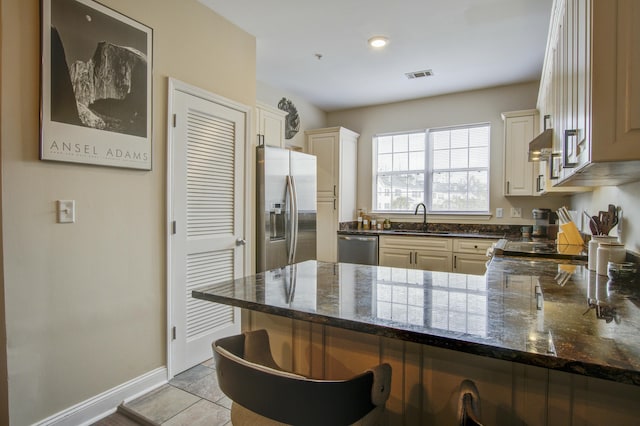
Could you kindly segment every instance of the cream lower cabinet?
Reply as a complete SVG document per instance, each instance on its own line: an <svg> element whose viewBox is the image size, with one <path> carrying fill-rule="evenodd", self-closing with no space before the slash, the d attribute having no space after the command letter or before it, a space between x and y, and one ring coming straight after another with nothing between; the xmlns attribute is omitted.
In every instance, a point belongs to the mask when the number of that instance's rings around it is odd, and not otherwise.
<svg viewBox="0 0 640 426"><path fill-rule="evenodd" d="M488 259L486 255L458 254L453 254L453 264L454 262L453 272L474 275L484 275L486 271L486 266Z"/></svg>
<svg viewBox="0 0 640 426"><path fill-rule="evenodd" d="M336 199L319 198L316 204L317 211L316 220L316 248L317 252L316 256L317 260L333 262L336 262L338 258L337 253L337 234L339 226L339 221L336 209Z"/></svg>
<svg viewBox="0 0 640 426"><path fill-rule="evenodd" d="M472 239L453 239L453 272L476 275L484 275L486 271L486 265L489 259L486 255L487 250L496 240Z"/></svg>
<svg viewBox="0 0 640 426"><path fill-rule="evenodd" d="M453 256L452 252L453 240L449 238L413 236L381 236L379 248L379 265L412 269L417 269L446 272L452 272L452 262Z"/></svg>

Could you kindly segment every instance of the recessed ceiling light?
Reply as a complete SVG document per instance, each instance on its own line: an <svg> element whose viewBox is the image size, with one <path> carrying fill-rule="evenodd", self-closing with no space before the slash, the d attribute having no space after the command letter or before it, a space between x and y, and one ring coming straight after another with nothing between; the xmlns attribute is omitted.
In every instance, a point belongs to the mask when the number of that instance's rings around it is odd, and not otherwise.
<svg viewBox="0 0 640 426"><path fill-rule="evenodd" d="M380 48L386 46L388 43L388 38L383 36L374 36L368 40L369 45L376 48Z"/></svg>

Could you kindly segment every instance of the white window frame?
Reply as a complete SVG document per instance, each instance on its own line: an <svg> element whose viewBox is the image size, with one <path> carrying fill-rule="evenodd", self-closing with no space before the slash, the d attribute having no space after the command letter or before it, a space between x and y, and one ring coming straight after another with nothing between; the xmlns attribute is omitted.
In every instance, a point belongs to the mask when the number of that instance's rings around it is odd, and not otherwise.
<svg viewBox="0 0 640 426"><path fill-rule="evenodd" d="M413 208L406 210L380 210L376 209L377 205L378 149L378 138L387 136L406 135L423 132L425 137L425 167L424 172L425 176L424 199L423 201L427 208L427 212L431 215L454 215L477 216L485 216L491 214L490 198L491 176L491 122L481 122L468 124L430 128L422 130L415 130L400 132L380 133L373 136L372 151L372 211L377 213L394 214L414 214ZM489 134L488 139L488 163L486 168L487 172L487 210L479 211L447 210L432 210L432 195L433 157L433 147L430 136L431 132L460 129L469 129L475 127L488 127ZM470 167L463 169L455 169L458 171L463 171L484 170L484 168Z"/></svg>

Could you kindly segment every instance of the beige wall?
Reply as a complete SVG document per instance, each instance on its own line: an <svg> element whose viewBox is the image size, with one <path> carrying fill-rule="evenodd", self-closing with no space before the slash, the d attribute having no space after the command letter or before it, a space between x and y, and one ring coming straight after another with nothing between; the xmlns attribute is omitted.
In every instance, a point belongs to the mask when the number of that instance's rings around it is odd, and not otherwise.
<svg viewBox="0 0 640 426"><path fill-rule="evenodd" d="M23 425L38 421L166 364L166 293L165 228L167 80L170 76L247 105L255 104L255 39L193 0L101 0L104 4L154 29L153 85L153 170L149 172L39 161L38 157L39 17L39 0L2 0L1 120L2 155L2 221L9 394L10 424ZM56 225L54 211L56 199L75 199L77 208L77 223Z"/></svg>
<svg viewBox="0 0 640 426"><path fill-rule="evenodd" d="M5 305L4 290L4 261L3 248L0 244L0 349L0 378L0 424L9 424L9 418L8 396L7 365L7 359L6 346L7 342L6 335ZM2 71L3 55L0 54L0 83L2 80ZM0 194L0 223L2 223L2 197ZM3 34L0 30L0 46L2 46ZM2 8L0 2L0 22L2 22ZM0 129L2 128L3 118L0 114ZM0 84L0 99L2 99L2 84ZM0 188L2 188L2 172L0 174ZM0 241L2 241L2 226L0 226ZM2 153L0 148L0 164L2 162ZM2 171L1 164L0 166L0 172Z"/></svg>
<svg viewBox="0 0 640 426"><path fill-rule="evenodd" d="M529 83L427 98L403 102L328 113L328 126L343 126L360 133L358 148L358 178L357 207L371 210L372 196L371 182L372 178L372 138L375 134L388 132L405 131L435 127L485 122L491 122L490 185L490 206L494 214L497 207L504 208L504 218L499 219L492 217L488 223L505 224L532 223L532 209L536 207L556 208L566 203L566 198L556 196L552 197L511 197L507 198L503 196L503 156L504 134L501 116L502 112L535 108L538 89L538 82ZM434 222L487 223L486 218L430 216L429 220ZM523 219L510 219L509 214L511 206L522 208ZM414 215L384 215L399 221L405 220L416 221Z"/></svg>
<svg viewBox="0 0 640 426"><path fill-rule="evenodd" d="M276 108L279 101L284 97L292 101L296 107L300 120L300 128L297 134L290 140L286 140L285 142L294 146L302 148L306 152L306 145L305 130L321 128L326 127L327 114L323 111L305 100L296 95L273 87L263 82L258 81L256 99Z"/></svg>
<svg viewBox="0 0 640 426"><path fill-rule="evenodd" d="M622 209L622 219L621 224L613 229L609 235L619 235L621 240L625 245L627 250L640 254L640 182L636 182L614 187L601 187L590 193L579 194L572 197L571 202L572 208L580 212L586 210L589 214L594 215L601 211L606 211L609 204L614 204ZM584 233L590 233L587 223L581 223Z"/></svg>

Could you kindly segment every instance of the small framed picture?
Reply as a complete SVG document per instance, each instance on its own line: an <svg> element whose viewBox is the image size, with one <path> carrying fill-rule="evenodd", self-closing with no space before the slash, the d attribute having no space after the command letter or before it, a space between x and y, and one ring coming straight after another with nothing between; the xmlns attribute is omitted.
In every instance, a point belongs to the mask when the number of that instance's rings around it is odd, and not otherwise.
<svg viewBox="0 0 640 426"><path fill-rule="evenodd" d="M46 160L150 170L152 162L152 29L92 0L41 0L41 70L40 159Z"/></svg>

